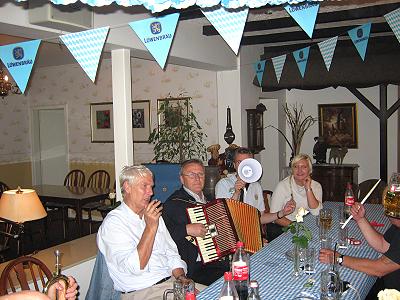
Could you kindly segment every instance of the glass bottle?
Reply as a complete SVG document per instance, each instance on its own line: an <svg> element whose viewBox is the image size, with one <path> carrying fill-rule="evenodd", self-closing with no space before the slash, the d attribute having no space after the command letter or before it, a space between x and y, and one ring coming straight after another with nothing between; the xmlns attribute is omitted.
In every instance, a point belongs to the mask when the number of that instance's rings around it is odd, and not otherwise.
<svg viewBox="0 0 400 300"><path fill-rule="evenodd" d="M239 300L246 300L248 296L248 287L250 270L249 265L249 255L244 249L244 245L242 241L238 241L236 247L236 251L233 257L232 262L232 271L236 289L239 296Z"/></svg>
<svg viewBox="0 0 400 300"><path fill-rule="evenodd" d="M354 194L352 188L352 184L349 182L348 181L346 188L344 200L344 211L345 217L346 219L350 217L351 213L350 210L352 206L353 206L355 201Z"/></svg>
<svg viewBox="0 0 400 300"><path fill-rule="evenodd" d="M261 300L259 293L259 286L257 281L252 280L251 282L250 280L250 292L248 297L247 300Z"/></svg>
<svg viewBox="0 0 400 300"><path fill-rule="evenodd" d="M218 298L220 300L238 300L239 298L234 284L232 280L233 280L233 276L231 272L225 272L224 275L224 283L222 287L221 291Z"/></svg>

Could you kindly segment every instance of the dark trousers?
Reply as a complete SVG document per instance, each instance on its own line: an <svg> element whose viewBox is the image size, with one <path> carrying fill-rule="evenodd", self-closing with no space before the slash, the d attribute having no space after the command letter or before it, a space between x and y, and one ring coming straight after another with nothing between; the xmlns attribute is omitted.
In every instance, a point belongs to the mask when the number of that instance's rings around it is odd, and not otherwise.
<svg viewBox="0 0 400 300"><path fill-rule="evenodd" d="M265 226L267 226L267 230L266 237L269 242L281 235L283 233L282 229L283 227L277 224L273 223L270 223Z"/></svg>
<svg viewBox="0 0 400 300"><path fill-rule="evenodd" d="M365 299L366 300L376 300L378 299L377 295L381 290L385 289L384 282L382 278L378 278Z"/></svg>
<svg viewBox="0 0 400 300"><path fill-rule="evenodd" d="M205 265L201 262L196 262L195 267L191 269L191 271L186 275L190 278L196 282L205 285L209 285L224 275L224 272L230 271L230 265L228 259L222 259L222 260L210 263Z"/></svg>

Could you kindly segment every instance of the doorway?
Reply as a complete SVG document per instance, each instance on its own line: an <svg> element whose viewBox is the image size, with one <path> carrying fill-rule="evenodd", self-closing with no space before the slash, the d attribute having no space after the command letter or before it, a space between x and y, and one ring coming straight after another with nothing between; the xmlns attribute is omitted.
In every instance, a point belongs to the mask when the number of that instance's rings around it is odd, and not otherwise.
<svg viewBox="0 0 400 300"><path fill-rule="evenodd" d="M65 107L52 107L50 108L36 108L32 110L32 153L33 151L32 177L34 185L46 184L59 185L63 185L64 178L68 171L68 155L66 122Z"/></svg>

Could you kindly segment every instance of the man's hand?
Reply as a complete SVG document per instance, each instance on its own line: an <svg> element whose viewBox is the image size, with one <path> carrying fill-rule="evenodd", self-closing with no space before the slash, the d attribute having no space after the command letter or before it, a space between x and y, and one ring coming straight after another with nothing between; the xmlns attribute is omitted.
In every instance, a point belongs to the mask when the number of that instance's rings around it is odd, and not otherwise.
<svg viewBox="0 0 400 300"><path fill-rule="evenodd" d="M319 256L319 260L321 263L328 264L332 264L333 262L334 255L334 251L330 249L322 248L320 251ZM337 257L340 255L338 252L336 257Z"/></svg>
<svg viewBox="0 0 400 300"><path fill-rule="evenodd" d="M235 192L237 193L241 193L239 192L245 187L246 183L247 182L245 182L237 176L237 180L234 187L235 188Z"/></svg>
<svg viewBox="0 0 400 300"><path fill-rule="evenodd" d="M290 214L295 210L296 206L296 202L291 198L291 199L287 201L282 211L281 217L286 216Z"/></svg>
<svg viewBox="0 0 400 300"><path fill-rule="evenodd" d="M66 292L65 292L64 287L64 283L62 283L59 281L55 283L50 286L48 292L48 296L53 300L60 299L64 299L63 297L57 297L56 294L63 295L65 294L65 299L67 300L75 300L78 292L77 290L78 286L75 280L72 276L68 276L68 286Z"/></svg>
<svg viewBox="0 0 400 300"><path fill-rule="evenodd" d="M352 206L350 211L352 215L354 220L357 222L364 218L365 216L365 209L363 205L357 202Z"/></svg>
<svg viewBox="0 0 400 300"><path fill-rule="evenodd" d="M150 201L146 208L144 212L144 217L146 224L146 226L148 226L151 228L156 229L158 228L159 218L160 218L163 207L158 205L160 205L160 201L156 200L154 201Z"/></svg>
<svg viewBox="0 0 400 300"><path fill-rule="evenodd" d="M194 237L200 237L204 238L207 232L207 230L204 224L198 223L194 223L192 224L187 224L186 227L187 234Z"/></svg>

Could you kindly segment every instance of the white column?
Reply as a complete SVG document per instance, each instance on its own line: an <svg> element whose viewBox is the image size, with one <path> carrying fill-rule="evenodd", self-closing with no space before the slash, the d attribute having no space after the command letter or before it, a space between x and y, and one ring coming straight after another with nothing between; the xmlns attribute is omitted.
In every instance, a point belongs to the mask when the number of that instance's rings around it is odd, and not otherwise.
<svg viewBox="0 0 400 300"><path fill-rule="evenodd" d="M124 166L133 164L133 148L132 125L131 85L131 75L130 54L130 50L126 49L119 49L111 51L112 61L112 82L113 104L114 138L115 168L117 192L117 199L118 201L122 200L118 179L120 172Z"/></svg>

